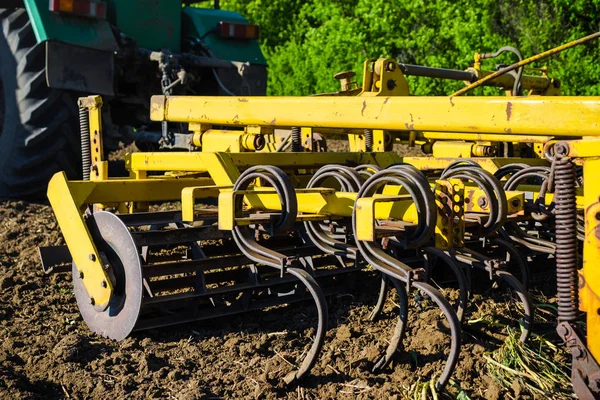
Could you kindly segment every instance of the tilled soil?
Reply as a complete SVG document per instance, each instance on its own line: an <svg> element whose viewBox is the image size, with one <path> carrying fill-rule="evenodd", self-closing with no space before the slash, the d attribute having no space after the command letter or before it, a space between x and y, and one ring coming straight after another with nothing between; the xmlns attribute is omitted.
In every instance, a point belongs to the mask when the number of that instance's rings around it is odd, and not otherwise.
<svg viewBox="0 0 600 400"><path fill-rule="evenodd" d="M37 253L37 246L64 244L50 206L17 202L3 202L0 208L0 398L169 398L186 399L209 398L404 398L416 381L428 381L441 372L450 341L439 311L421 297L411 297L411 315L403 350L384 372L375 373L369 371L386 346L396 321L394 295L387 300L385 316L375 323L367 318L376 300L379 282L374 274L361 280L353 292L329 299L329 326L326 343L311 376L296 386L288 387L282 384L281 378L292 369L314 332L315 312L309 302L230 317L135 333L120 343L91 334L79 315L72 290L70 273L43 275ZM461 388L471 398L496 399L519 395L519 387L512 393L505 393L487 373L483 355L499 346L496 334L463 333L463 345L458 366L452 377L456 383L448 389L455 396ZM482 300L466 318L476 318L478 314L506 308L508 304ZM450 298L456 293L447 291Z"/></svg>

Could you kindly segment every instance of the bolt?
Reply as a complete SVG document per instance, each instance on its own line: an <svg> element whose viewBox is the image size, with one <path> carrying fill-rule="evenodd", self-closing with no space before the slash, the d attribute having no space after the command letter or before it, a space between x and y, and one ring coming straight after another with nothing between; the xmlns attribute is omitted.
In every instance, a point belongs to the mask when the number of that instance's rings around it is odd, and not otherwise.
<svg viewBox="0 0 600 400"><path fill-rule="evenodd" d="M573 356L577 359L581 359L584 358L585 354L586 354L584 350L579 346L576 346L572 348L572 352Z"/></svg>
<svg viewBox="0 0 600 400"><path fill-rule="evenodd" d="M95 262L96 260L96 256L93 254L89 254L89 257L88 257L90 261Z"/></svg>
<svg viewBox="0 0 600 400"><path fill-rule="evenodd" d="M393 62L389 62L387 66L387 70L391 72L395 70L395 64Z"/></svg>
<svg viewBox="0 0 600 400"><path fill-rule="evenodd" d="M513 199L512 202L513 207L519 207L520 203L520 200L518 199Z"/></svg>
<svg viewBox="0 0 600 400"><path fill-rule="evenodd" d="M391 80L388 80L386 85L388 90L393 90L397 85L395 81L396 80L389 79Z"/></svg>
<svg viewBox="0 0 600 400"><path fill-rule="evenodd" d="M483 208L483 209L487 208L488 205L488 201L486 197L482 197L478 198L478 203L479 207Z"/></svg>
<svg viewBox="0 0 600 400"><path fill-rule="evenodd" d="M563 338L564 338L569 334L569 330L565 325L561 324L557 326L557 333Z"/></svg>
<svg viewBox="0 0 600 400"><path fill-rule="evenodd" d="M554 153L557 155L563 156L567 156L569 152L569 147L566 143L562 142L561 142L554 144Z"/></svg>
<svg viewBox="0 0 600 400"><path fill-rule="evenodd" d="M101 283L101 287L103 288L107 288L107 286L108 286L106 281L104 279Z"/></svg>
<svg viewBox="0 0 600 400"><path fill-rule="evenodd" d="M598 372L595 372L588 377L589 386L592 391L597 393L600 392L600 377Z"/></svg>

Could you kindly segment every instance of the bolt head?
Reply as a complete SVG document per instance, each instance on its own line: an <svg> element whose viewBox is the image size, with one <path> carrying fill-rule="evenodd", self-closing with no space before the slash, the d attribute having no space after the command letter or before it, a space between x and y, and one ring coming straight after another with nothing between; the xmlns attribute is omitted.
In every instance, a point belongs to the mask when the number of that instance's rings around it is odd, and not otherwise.
<svg viewBox="0 0 600 400"><path fill-rule="evenodd" d="M484 208L486 208L488 206L488 202L486 197L479 197L478 199L478 203L479 207Z"/></svg>
<svg viewBox="0 0 600 400"><path fill-rule="evenodd" d="M597 393L600 392L600 378L597 373L595 374L594 374L588 378L589 386L592 391Z"/></svg>
<svg viewBox="0 0 600 400"><path fill-rule="evenodd" d="M557 332L560 336L564 338L569 333L569 329L564 325L560 324L557 327Z"/></svg>
<svg viewBox="0 0 600 400"><path fill-rule="evenodd" d="M96 261L96 256L93 254L89 254L89 260L93 262Z"/></svg>
<svg viewBox="0 0 600 400"><path fill-rule="evenodd" d="M103 288L107 288L107 286L108 286L106 281L104 279L101 283L101 287Z"/></svg>
<svg viewBox="0 0 600 400"><path fill-rule="evenodd" d="M575 358L580 359L584 357L585 356L585 352L580 346L576 346L572 348L572 353Z"/></svg>

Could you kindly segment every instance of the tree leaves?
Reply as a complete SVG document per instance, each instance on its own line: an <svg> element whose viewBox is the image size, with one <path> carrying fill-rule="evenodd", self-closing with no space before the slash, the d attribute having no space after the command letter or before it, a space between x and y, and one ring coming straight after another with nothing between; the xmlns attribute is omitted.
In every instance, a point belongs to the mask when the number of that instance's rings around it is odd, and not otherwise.
<svg viewBox="0 0 600 400"><path fill-rule="evenodd" d="M269 95L306 95L339 90L339 83L332 78L334 73L345 70L354 70L360 78L364 59L392 56L400 62L459 69L464 69L473 64L473 52L492 52L505 45L515 46L527 57L599 30L600 0L483 0L476 2L461 0L410 1L394 0L221 0L221 8L236 10L261 27L261 44L269 63ZM565 52L532 66L537 67L549 65L551 76L562 79L562 93L572 95L600 95L600 46L597 41ZM463 83L419 78L409 78L411 92L416 95L446 95L461 87ZM494 69L497 64L515 62L515 57L504 55L485 63L487 69ZM498 89L486 88L479 91L489 94L499 94Z"/></svg>

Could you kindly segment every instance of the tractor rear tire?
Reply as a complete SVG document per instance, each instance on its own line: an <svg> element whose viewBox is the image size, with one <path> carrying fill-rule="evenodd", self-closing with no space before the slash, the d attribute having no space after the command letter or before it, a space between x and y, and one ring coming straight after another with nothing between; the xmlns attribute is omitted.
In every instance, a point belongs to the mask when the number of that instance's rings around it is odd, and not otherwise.
<svg viewBox="0 0 600 400"><path fill-rule="evenodd" d="M63 170L72 179L81 178L81 158L80 139L78 131L76 94L49 88L46 82L45 55L45 43L38 44L27 13L24 8L0 9L0 199L15 198L34 200L44 199L48 182L54 173Z"/></svg>

